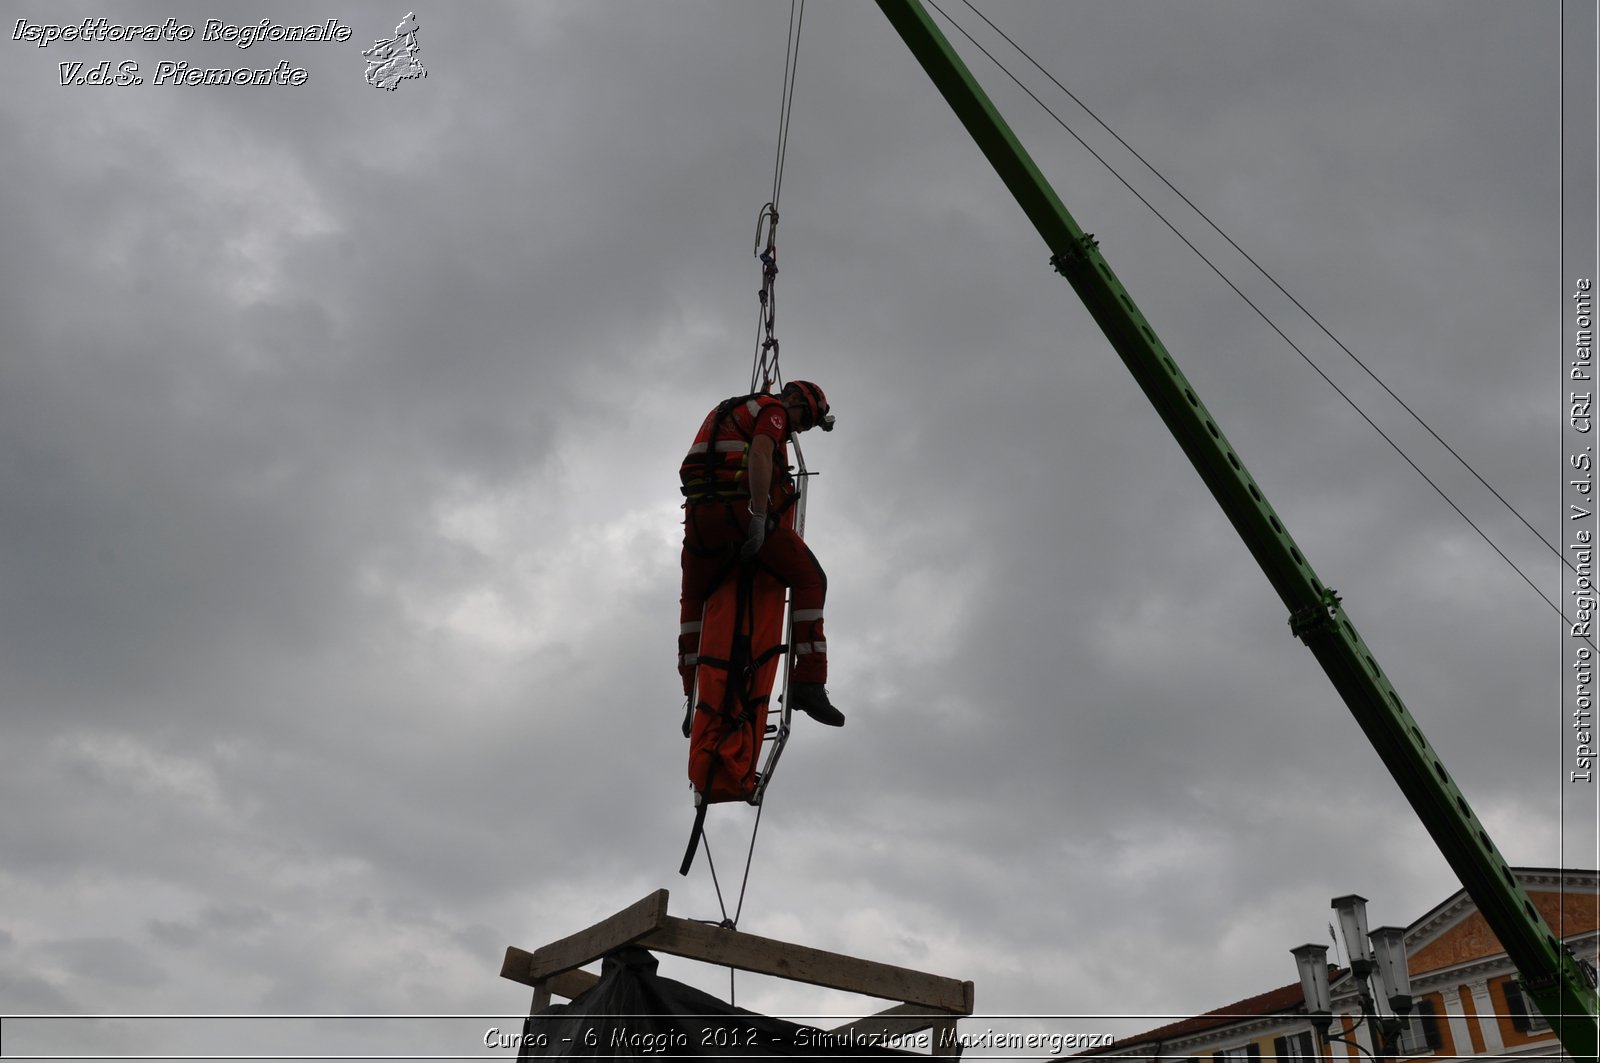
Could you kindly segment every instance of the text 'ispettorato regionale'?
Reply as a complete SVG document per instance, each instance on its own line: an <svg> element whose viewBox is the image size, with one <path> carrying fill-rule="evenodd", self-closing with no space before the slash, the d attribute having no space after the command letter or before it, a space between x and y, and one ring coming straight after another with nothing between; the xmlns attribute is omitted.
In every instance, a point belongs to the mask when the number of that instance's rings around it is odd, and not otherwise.
<svg viewBox="0 0 1600 1063"><path fill-rule="evenodd" d="M40 23L18 18L11 39L44 48L54 44L107 43L216 42L247 49L258 43L347 42L353 37L353 30L336 18L310 24L286 24L264 19L249 24L210 18L199 24L181 23L171 16L161 23L118 23L104 17L92 17L70 23ZM302 85L310 73L285 61L268 68L202 67L189 62L164 60L157 63L152 83L159 85L271 84ZM61 85L138 85L146 82L134 60L94 62L61 63Z"/></svg>

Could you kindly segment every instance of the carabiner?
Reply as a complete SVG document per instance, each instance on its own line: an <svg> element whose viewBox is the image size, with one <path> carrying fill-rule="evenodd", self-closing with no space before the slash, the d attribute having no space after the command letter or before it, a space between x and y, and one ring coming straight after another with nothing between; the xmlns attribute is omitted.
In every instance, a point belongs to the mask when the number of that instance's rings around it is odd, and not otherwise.
<svg viewBox="0 0 1600 1063"><path fill-rule="evenodd" d="M775 258L775 233L779 217L776 207L772 202L768 202L762 208L758 217L758 228L754 248L754 254L767 267L776 273ZM766 238L766 247L764 253L762 245L763 232Z"/></svg>

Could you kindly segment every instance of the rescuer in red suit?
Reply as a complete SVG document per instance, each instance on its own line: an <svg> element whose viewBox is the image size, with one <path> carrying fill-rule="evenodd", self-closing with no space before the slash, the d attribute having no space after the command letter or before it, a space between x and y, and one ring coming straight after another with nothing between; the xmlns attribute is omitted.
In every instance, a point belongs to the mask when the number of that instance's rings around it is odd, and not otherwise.
<svg viewBox="0 0 1600 1063"><path fill-rule="evenodd" d="M794 491L787 460L788 436L817 427L830 432L834 423L823 390L808 381L791 381L778 396L763 394L735 397L720 404L707 415L679 471L686 503L680 608L679 670L686 696L692 692L704 602L741 559L751 559L791 589L793 668L788 681L792 705L823 724L841 727L846 717L830 703L825 689L827 662L823 622L826 576L814 555L795 531L776 522L774 515Z"/></svg>

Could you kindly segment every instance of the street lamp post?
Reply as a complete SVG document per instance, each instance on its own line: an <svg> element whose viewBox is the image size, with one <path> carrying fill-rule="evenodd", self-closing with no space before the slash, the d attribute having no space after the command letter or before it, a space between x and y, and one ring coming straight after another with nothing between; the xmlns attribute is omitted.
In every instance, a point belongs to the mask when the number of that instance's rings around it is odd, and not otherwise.
<svg viewBox="0 0 1600 1063"><path fill-rule="evenodd" d="M1346 1043L1376 1058L1391 1056L1413 1006L1404 943L1404 929L1385 926L1369 933L1366 927L1365 899L1354 894L1333 899L1332 906L1338 913L1350 959L1350 973L1356 982L1362 1018L1333 1035L1326 945L1306 944L1290 950L1296 959L1308 1014L1321 1039ZM1378 1053L1370 1052L1350 1037L1364 1021ZM1388 1008L1380 1008L1380 999Z"/></svg>

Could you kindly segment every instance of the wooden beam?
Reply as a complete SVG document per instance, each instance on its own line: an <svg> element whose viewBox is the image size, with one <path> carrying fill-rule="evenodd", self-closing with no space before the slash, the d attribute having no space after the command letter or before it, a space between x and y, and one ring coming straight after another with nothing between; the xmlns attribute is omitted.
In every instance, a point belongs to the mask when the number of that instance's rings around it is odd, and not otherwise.
<svg viewBox="0 0 1600 1063"><path fill-rule="evenodd" d="M664 925L633 940L652 950L815 985L933 1008L957 1015L971 1015L973 1005L972 983L765 938L664 915Z"/></svg>
<svg viewBox="0 0 1600 1063"><path fill-rule="evenodd" d="M569 1000L573 999L597 984L601 980L598 975L582 970L574 970L552 976L544 984L550 994Z"/></svg>
<svg viewBox="0 0 1600 1063"><path fill-rule="evenodd" d="M504 957L500 976L526 985L534 985L536 980L530 978L527 973L533 954L514 946L508 946Z"/></svg>
<svg viewBox="0 0 1600 1063"><path fill-rule="evenodd" d="M739 932L667 915L668 891L663 888L610 917L531 953L513 946L507 948L500 975L536 989L536 1000L557 996L573 999L599 981L597 975L578 969L623 946L634 943L654 951L761 974L904 1003L837 1029L902 1034L929 1028L954 1031L955 1018L973 1014L974 990L972 983Z"/></svg>
<svg viewBox="0 0 1600 1063"><path fill-rule="evenodd" d="M664 925L667 920L668 891L663 889L649 895L622 911L582 931L537 949L527 961L522 978L512 978L530 984L557 974L579 968L622 946L634 943Z"/></svg>
<svg viewBox="0 0 1600 1063"><path fill-rule="evenodd" d="M599 976L583 970L576 970L558 973L542 980L526 977L526 963L533 955L513 946L507 948L507 955L500 976L532 987L537 991L545 989L552 994L570 1000L590 988L599 981Z"/></svg>
<svg viewBox="0 0 1600 1063"><path fill-rule="evenodd" d="M853 1041L872 1039L878 1041L884 1038L902 1036L923 1030L950 1019L950 1013L932 1010L922 1005L900 1004L879 1012L830 1029L829 1033L843 1037L848 1033Z"/></svg>

